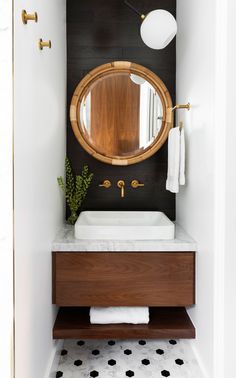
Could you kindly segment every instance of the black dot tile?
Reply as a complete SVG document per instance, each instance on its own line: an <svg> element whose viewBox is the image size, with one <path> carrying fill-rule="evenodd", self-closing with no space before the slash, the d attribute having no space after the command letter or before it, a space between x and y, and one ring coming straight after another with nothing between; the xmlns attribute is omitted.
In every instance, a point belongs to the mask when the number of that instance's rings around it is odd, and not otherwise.
<svg viewBox="0 0 236 378"><path fill-rule="evenodd" d="M80 360L76 360L75 362L74 360L74 365L77 366L81 366L83 362Z"/></svg>
<svg viewBox="0 0 236 378"><path fill-rule="evenodd" d="M175 340L169 340L169 343L172 345L176 345L177 343L177 341Z"/></svg>
<svg viewBox="0 0 236 378"><path fill-rule="evenodd" d="M129 349L125 349L124 352L124 354L129 355L133 354L131 353L133 352Z"/></svg>
<svg viewBox="0 0 236 378"><path fill-rule="evenodd" d="M143 359L142 362L142 364L147 366L148 364L149 366L150 362L148 359Z"/></svg>
<svg viewBox="0 0 236 378"><path fill-rule="evenodd" d="M146 345L146 341L144 340L139 340L139 344L143 346L144 345Z"/></svg>
<svg viewBox="0 0 236 378"><path fill-rule="evenodd" d="M108 362L109 365L112 366L116 365L116 361L114 359L110 359Z"/></svg>
<svg viewBox="0 0 236 378"><path fill-rule="evenodd" d="M185 362L181 359L176 359L175 362L177 365L183 365L184 363Z"/></svg>
<svg viewBox="0 0 236 378"><path fill-rule="evenodd" d="M64 349L61 351L61 356L64 356L68 354L68 351Z"/></svg>
<svg viewBox="0 0 236 378"><path fill-rule="evenodd" d="M133 377L134 376L134 372L130 370L126 371L126 376L129 377Z"/></svg>
<svg viewBox="0 0 236 378"><path fill-rule="evenodd" d="M99 375L99 373L98 372L94 370L95 371L91 371L90 373L90 377L98 377Z"/></svg>
<svg viewBox="0 0 236 378"><path fill-rule="evenodd" d="M56 378L59 378L63 376L63 372L59 371L57 371L56 374Z"/></svg>
<svg viewBox="0 0 236 378"><path fill-rule="evenodd" d="M169 377L170 376L170 372L166 370L163 370L161 373L161 375L165 377Z"/></svg>
<svg viewBox="0 0 236 378"><path fill-rule="evenodd" d="M77 343L78 346L82 346L86 343L82 340L79 340Z"/></svg>
<svg viewBox="0 0 236 378"><path fill-rule="evenodd" d="M157 354L162 355L164 354L164 351L161 349L157 349L156 352Z"/></svg>
<svg viewBox="0 0 236 378"><path fill-rule="evenodd" d="M100 354L100 351L96 349L92 351L92 354L96 356Z"/></svg>
<svg viewBox="0 0 236 378"><path fill-rule="evenodd" d="M115 341L111 340L109 340L108 343L108 345L112 346L115 345Z"/></svg>

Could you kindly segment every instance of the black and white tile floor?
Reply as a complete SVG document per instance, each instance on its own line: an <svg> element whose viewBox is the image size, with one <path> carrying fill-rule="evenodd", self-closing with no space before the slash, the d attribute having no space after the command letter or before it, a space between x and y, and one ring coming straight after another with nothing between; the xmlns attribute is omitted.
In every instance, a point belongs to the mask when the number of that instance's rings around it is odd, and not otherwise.
<svg viewBox="0 0 236 378"><path fill-rule="evenodd" d="M65 340L60 355L59 365L55 374L55 378L88 378L92 377L107 378L124 378L128 377L141 378L159 378L163 377L178 378L201 378L202 376L197 363L186 341L170 340L135 340L130 341L100 340Z"/></svg>

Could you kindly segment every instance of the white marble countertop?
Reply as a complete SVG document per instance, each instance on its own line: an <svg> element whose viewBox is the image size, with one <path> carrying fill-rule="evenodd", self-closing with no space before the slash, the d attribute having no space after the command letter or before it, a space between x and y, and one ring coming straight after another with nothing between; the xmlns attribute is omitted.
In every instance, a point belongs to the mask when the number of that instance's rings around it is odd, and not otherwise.
<svg viewBox="0 0 236 378"><path fill-rule="evenodd" d="M176 224L175 233L175 239L169 240L98 240L83 240L75 239L74 234L74 226L65 225L58 233L52 245L52 251L63 252L63 251L74 252L110 252L114 251L125 252L134 252L143 251L148 252L169 251L173 252L186 251L197 251L197 244L180 226Z"/></svg>

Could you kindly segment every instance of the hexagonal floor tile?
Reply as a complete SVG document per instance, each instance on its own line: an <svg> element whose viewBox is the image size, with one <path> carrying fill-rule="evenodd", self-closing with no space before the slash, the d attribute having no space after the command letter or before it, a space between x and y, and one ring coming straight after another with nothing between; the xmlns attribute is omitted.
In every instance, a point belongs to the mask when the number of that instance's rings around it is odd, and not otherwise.
<svg viewBox="0 0 236 378"><path fill-rule="evenodd" d="M166 370L163 370L161 373L161 375L165 377L169 377L170 376L170 372Z"/></svg>
<svg viewBox="0 0 236 378"><path fill-rule="evenodd" d="M114 359L110 359L108 362L109 365L112 366L116 365L116 361Z"/></svg>
<svg viewBox="0 0 236 378"><path fill-rule="evenodd" d="M183 365L184 363L185 362L181 359L176 359L175 362L177 365Z"/></svg>
<svg viewBox="0 0 236 378"><path fill-rule="evenodd" d="M124 352L124 354L129 355L133 354L132 353L132 350L128 349L125 349Z"/></svg>
<svg viewBox="0 0 236 378"><path fill-rule="evenodd" d="M96 356L100 354L100 351L96 349L92 351L92 354Z"/></svg>
<svg viewBox="0 0 236 378"><path fill-rule="evenodd" d="M142 362L142 364L147 366L148 364L149 366L150 362L148 359L143 359Z"/></svg>
<svg viewBox="0 0 236 378"><path fill-rule="evenodd" d="M94 370L95 371L91 371L90 373L90 377L94 377L94 378L99 376L99 373L98 372Z"/></svg>
<svg viewBox="0 0 236 378"><path fill-rule="evenodd" d="M126 371L126 376L129 377L133 377L135 375L133 371L129 370L130 371Z"/></svg>
<svg viewBox="0 0 236 378"><path fill-rule="evenodd" d="M156 352L157 354L162 355L164 354L164 351L161 349L157 349Z"/></svg>
<svg viewBox="0 0 236 378"><path fill-rule="evenodd" d="M60 378L63 377L63 372L61 371L57 371L56 374L56 378Z"/></svg>
<svg viewBox="0 0 236 378"><path fill-rule="evenodd" d="M74 361L74 365L76 366L80 366L84 363L82 361L78 359L79 360Z"/></svg>

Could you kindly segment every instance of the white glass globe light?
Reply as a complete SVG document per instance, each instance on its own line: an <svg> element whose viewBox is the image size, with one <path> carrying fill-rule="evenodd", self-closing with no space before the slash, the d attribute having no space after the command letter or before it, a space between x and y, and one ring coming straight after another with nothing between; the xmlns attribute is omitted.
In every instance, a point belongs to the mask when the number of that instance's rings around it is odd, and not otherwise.
<svg viewBox="0 0 236 378"><path fill-rule="evenodd" d="M153 49L162 49L166 47L172 40L175 36L177 32L177 24L175 19L171 13L165 10L160 9L149 12L146 16L143 21L141 25L140 31L141 37L144 43L149 47Z"/></svg>
<svg viewBox="0 0 236 378"><path fill-rule="evenodd" d="M143 78L139 76L134 74L130 74L130 78L135 84L140 85L144 84L146 80Z"/></svg>

